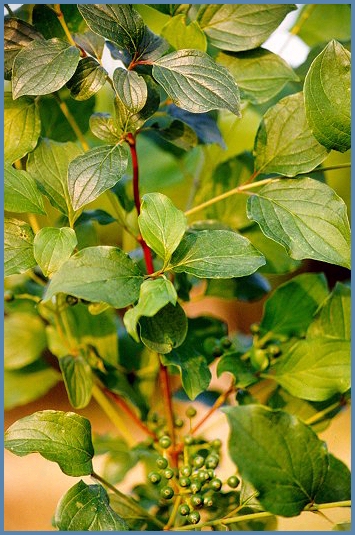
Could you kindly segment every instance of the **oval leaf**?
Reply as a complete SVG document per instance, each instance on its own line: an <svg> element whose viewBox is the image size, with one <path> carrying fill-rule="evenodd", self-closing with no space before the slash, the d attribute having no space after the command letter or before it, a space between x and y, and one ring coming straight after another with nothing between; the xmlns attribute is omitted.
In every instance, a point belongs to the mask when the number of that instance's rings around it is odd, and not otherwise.
<svg viewBox="0 0 355 535"><path fill-rule="evenodd" d="M257 221L265 235L284 246L292 258L299 259L310 258L350 268L350 230L345 202L326 184L307 178L294 180L276 180L265 186L256 194L248 199L247 210L248 218Z"/></svg>
<svg viewBox="0 0 355 535"><path fill-rule="evenodd" d="M208 4L202 6L198 12L197 19L201 27L204 31L213 45L224 50L235 51L241 51L255 48L262 44L281 23L287 14L296 9L295 4Z"/></svg>
<svg viewBox="0 0 355 535"><path fill-rule="evenodd" d="M121 136L119 130L118 132L117 127L113 118L110 114L106 113L96 113L91 115L89 120L90 128L93 134L98 138L104 141L109 144L115 144L119 141Z"/></svg>
<svg viewBox="0 0 355 535"><path fill-rule="evenodd" d="M10 370L18 369L28 365L40 358L42 352L47 347L47 343L44 325L41 319L36 314L20 313L14 313L4 318L4 363L5 369Z"/></svg>
<svg viewBox="0 0 355 535"><path fill-rule="evenodd" d="M164 354L169 353L172 349L181 345L186 337L188 324L186 314L178 302L175 306L169 303L159 311L154 317L141 317L139 322L140 328L140 336L143 343L150 349L159 353Z"/></svg>
<svg viewBox="0 0 355 535"><path fill-rule="evenodd" d="M140 288L140 292L138 304L133 308L127 311L124 317L124 324L129 334L138 342L140 341L137 332L137 323L142 316L147 317L152 317L167 304L170 303L175 306L177 299L176 291L172 283L168 280L160 276L158 279L148 280L143 282Z"/></svg>
<svg viewBox="0 0 355 535"><path fill-rule="evenodd" d="M59 269L62 264L69 259L77 244L77 238L74 230L68 227L61 228L49 227L43 227L36 235L34 239L34 256L38 264L42 270L45 276L50 276Z"/></svg>
<svg viewBox="0 0 355 535"><path fill-rule="evenodd" d="M155 61L153 65L153 76L171 98L176 105L188 111L198 113L205 112L216 109L228 109L240 118L240 106L239 89L230 73L223 67L216 64L208 54L198 50L184 49L169 54Z"/></svg>
<svg viewBox="0 0 355 535"><path fill-rule="evenodd" d="M46 214L44 207L42 197L35 181L26 171L14 169L10 164L5 163L4 168L4 209L10 211L20 213L26 212L42 214Z"/></svg>
<svg viewBox="0 0 355 535"><path fill-rule="evenodd" d="M4 159L10 163L20 159L35 148L41 131L41 126L40 117L37 104L34 99L27 97L22 97L15 101L12 98L11 94L5 92L4 99L4 131L6 135L4 138Z"/></svg>
<svg viewBox="0 0 355 535"><path fill-rule="evenodd" d="M312 429L290 414L282 411L273 411L259 405L247 405L223 409L227 415L231 431L229 439L229 452L237 466L243 479L252 484L258 492L258 500L267 511L277 515L289 517L299 515L305 506L313 502L316 495L323 482L328 469L328 456L325 444L319 439Z"/></svg>
<svg viewBox="0 0 355 535"><path fill-rule="evenodd" d="M5 18L4 25L4 75L5 79L10 80L12 75L12 70L14 59L21 50L34 40L40 40L44 38L33 26L24 21L17 18L10 18Z"/></svg>
<svg viewBox="0 0 355 535"><path fill-rule="evenodd" d="M17 406L25 405L41 397L45 394L61 380L61 375L51 366L46 365L41 359L30 366L16 370L8 371L4 369L4 409L9 410Z"/></svg>
<svg viewBox="0 0 355 535"><path fill-rule="evenodd" d="M259 173L275 173L290 177L313 170L318 165L327 157L328 150L317 142L310 129L306 117L302 91L284 98L266 112L260 125L255 140L254 150L256 155L255 168Z"/></svg>
<svg viewBox="0 0 355 535"><path fill-rule="evenodd" d="M113 72L113 84L118 96L121 100L124 106L128 108L131 113L136 113L142 109L146 102L148 94L147 85L143 77L134 71L129 71L126 69L119 67Z"/></svg>
<svg viewBox="0 0 355 535"><path fill-rule="evenodd" d="M62 292L94 302L105 302L116 308L123 308L138 300L140 286L143 281L143 277L138 267L127 254L118 248L109 246L86 247L77 253L61 266L59 270L53 277L47 289L44 299L49 300L57 293Z"/></svg>
<svg viewBox="0 0 355 535"><path fill-rule="evenodd" d="M187 22L187 18L186 14L179 14L172 17L164 26L161 31L162 36L166 39L175 50L179 50L184 48L197 49L205 52L207 48L207 41L205 33L201 29L196 21L191 21Z"/></svg>
<svg viewBox="0 0 355 535"><path fill-rule="evenodd" d="M4 223L4 276L6 276L18 273L22 273L35 266L36 262L33 255L33 246L34 234L30 225L22 221L12 218L5 218Z"/></svg>
<svg viewBox="0 0 355 535"><path fill-rule="evenodd" d="M347 151L351 146L351 61L351 55L338 41L332 40L316 58L313 62L306 76L304 86L304 95L306 114L308 122L313 134L319 142L329 150L333 149L342 152Z"/></svg>
<svg viewBox="0 0 355 535"><path fill-rule="evenodd" d="M84 154L77 157L70 163L68 171L68 186L73 208L77 210L95 199L102 193L116 184L125 172L128 162L128 155L126 149L120 145L110 146L105 145L92 149Z"/></svg>
<svg viewBox="0 0 355 535"><path fill-rule="evenodd" d="M79 101L86 100L88 99L103 87L106 81L107 72L93 57L83 57L80 61L72 78L68 81L66 85L70 91L71 97Z"/></svg>
<svg viewBox="0 0 355 535"><path fill-rule="evenodd" d="M125 522L110 506L108 496L104 488L100 485L87 485L81 480L76 484L60 499L55 513L54 522L59 531L128 531L129 529Z"/></svg>
<svg viewBox="0 0 355 535"><path fill-rule="evenodd" d="M217 63L225 66L234 77L237 83L241 93L241 98L249 101L253 104L260 104L266 102L278 94L289 81L299 81L298 77L289 65L280 56L260 47L254 50L242 53L219 53L216 59Z"/></svg>
<svg viewBox="0 0 355 535"><path fill-rule="evenodd" d="M164 260L165 265L169 261L172 254L179 244L187 228L187 221L183 212L175 207L172 201L166 196L160 193L151 193L143 195L141 207L141 212L138 218L139 227L143 238L149 247Z"/></svg>
<svg viewBox="0 0 355 535"><path fill-rule="evenodd" d="M94 454L91 438L91 426L89 420L74 413L50 410L45 410L34 413L19 420L9 427L5 434L5 448L19 456L24 456L28 454L38 452L46 459L57 463L63 472L70 476L77 476L90 475L93 469L91 460Z"/></svg>
<svg viewBox="0 0 355 535"><path fill-rule="evenodd" d="M171 258L171 265L168 267L177 272L185 272L200 278L230 278L244 276L248 275L254 272L265 263L264 257L251 244L246 238L234 232L225 230L216 230L204 231L204 230L187 236L183 239Z"/></svg>
<svg viewBox="0 0 355 535"><path fill-rule="evenodd" d="M13 79L12 84L13 98L16 99L23 95L46 95L58 90L73 76L77 67L80 57L80 53L78 48L56 38L47 40L34 41L19 52L15 59L13 69Z"/></svg>
<svg viewBox="0 0 355 535"><path fill-rule="evenodd" d="M92 392L93 381L91 367L81 355L75 357L71 355L67 355L59 359L59 363L69 400L72 406L76 409L81 409L87 406L90 401Z"/></svg>

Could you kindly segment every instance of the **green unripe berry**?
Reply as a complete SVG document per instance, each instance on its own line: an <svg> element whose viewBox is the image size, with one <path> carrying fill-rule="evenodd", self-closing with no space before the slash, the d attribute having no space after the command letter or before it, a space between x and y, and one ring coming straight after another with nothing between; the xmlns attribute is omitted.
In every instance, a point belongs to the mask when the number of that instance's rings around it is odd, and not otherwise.
<svg viewBox="0 0 355 535"><path fill-rule="evenodd" d="M275 344L270 344L267 348L268 352L270 355L275 356L279 355L281 352L281 350L279 346Z"/></svg>
<svg viewBox="0 0 355 535"><path fill-rule="evenodd" d="M227 337L222 337L220 341L223 347L226 349L230 348L232 344L231 340Z"/></svg>
<svg viewBox="0 0 355 535"><path fill-rule="evenodd" d="M184 444L188 446L193 444L194 442L194 438L190 435L188 435L184 437Z"/></svg>
<svg viewBox="0 0 355 535"><path fill-rule="evenodd" d="M197 512L199 511L193 511L188 515L187 519L190 524L197 524L200 520L200 514Z"/></svg>
<svg viewBox="0 0 355 535"><path fill-rule="evenodd" d="M196 410L194 407L191 406L187 408L186 412L186 416L189 418L194 418L192 417L196 416L197 411Z"/></svg>
<svg viewBox="0 0 355 535"><path fill-rule="evenodd" d="M174 422L174 426L177 428L179 428L183 427L184 423L184 421L180 418L176 418Z"/></svg>
<svg viewBox="0 0 355 535"><path fill-rule="evenodd" d="M208 470L207 468L207 473L209 477L209 479L213 479L215 476L214 470L210 468Z"/></svg>
<svg viewBox="0 0 355 535"><path fill-rule="evenodd" d="M179 513L183 516L187 516L190 512L190 509L188 505L186 504L181 504L178 509Z"/></svg>
<svg viewBox="0 0 355 535"><path fill-rule="evenodd" d="M211 443L211 447L216 450L219 450L221 448L222 442L220 439L214 439Z"/></svg>
<svg viewBox="0 0 355 535"><path fill-rule="evenodd" d="M152 471L152 472L149 473L148 476L149 481L154 484L158 484L161 480L161 475L157 472Z"/></svg>
<svg viewBox="0 0 355 535"><path fill-rule="evenodd" d="M174 475L174 471L170 468L166 468L163 474L165 478L169 480L170 479L172 479Z"/></svg>
<svg viewBox="0 0 355 535"><path fill-rule="evenodd" d="M203 503L203 498L200 494L196 494L192 496L191 495L190 502L191 500L191 504L194 508L198 508L202 507Z"/></svg>
<svg viewBox="0 0 355 535"><path fill-rule="evenodd" d="M220 491L222 487L222 481L220 479L216 478L215 478L211 480L210 484L210 488L211 488L215 491Z"/></svg>
<svg viewBox="0 0 355 535"><path fill-rule="evenodd" d="M260 327L259 323L253 323L252 325L251 323L250 330L252 334L258 334L260 331Z"/></svg>
<svg viewBox="0 0 355 535"><path fill-rule="evenodd" d="M237 488L240 482L239 478L236 476L230 476L227 481L228 486L232 488Z"/></svg>
<svg viewBox="0 0 355 535"><path fill-rule="evenodd" d="M204 465L205 461L204 457L203 457L200 455L196 455L193 459L193 466L197 468L200 468Z"/></svg>
<svg viewBox="0 0 355 535"><path fill-rule="evenodd" d="M252 365L257 371L261 371L265 370L268 366L269 364L269 360L268 358L265 350L253 347L250 352L250 361Z"/></svg>
<svg viewBox="0 0 355 535"><path fill-rule="evenodd" d="M190 488L191 492L194 494L198 493L201 489L202 485L200 481L196 479L193 479L191 483Z"/></svg>
<svg viewBox="0 0 355 535"><path fill-rule="evenodd" d="M179 484L180 486L186 488L184 487L189 487L191 485L191 481L189 477L181 477L179 480Z"/></svg>
<svg viewBox="0 0 355 535"><path fill-rule="evenodd" d="M171 499L174 495L174 490L169 486L165 486L160 489L160 496L165 499Z"/></svg>
<svg viewBox="0 0 355 535"><path fill-rule="evenodd" d="M157 466L161 469L163 469L167 468L168 464L168 460L164 457L160 456L156 459L156 462Z"/></svg>
<svg viewBox="0 0 355 535"><path fill-rule="evenodd" d="M170 447L171 445L171 440L169 436L165 435L164 435L159 438L159 444L161 448L166 449Z"/></svg>
<svg viewBox="0 0 355 535"><path fill-rule="evenodd" d="M205 461L205 464L206 468L210 468L214 469L218 466L219 462L219 456L215 454L211 454L209 455L208 455Z"/></svg>
<svg viewBox="0 0 355 535"><path fill-rule="evenodd" d="M192 471L191 467L189 465L185 465L180 468L180 472L181 476L188 477L191 475Z"/></svg>
<svg viewBox="0 0 355 535"><path fill-rule="evenodd" d="M207 470L200 470L197 472L197 476L202 483L210 479L210 475L208 474Z"/></svg>
<svg viewBox="0 0 355 535"><path fill-rule="evenodd" d="M210 496L205 496L204 499L203 503L205 507L212 507L214 505L214 501L212 497Z"/></svg>

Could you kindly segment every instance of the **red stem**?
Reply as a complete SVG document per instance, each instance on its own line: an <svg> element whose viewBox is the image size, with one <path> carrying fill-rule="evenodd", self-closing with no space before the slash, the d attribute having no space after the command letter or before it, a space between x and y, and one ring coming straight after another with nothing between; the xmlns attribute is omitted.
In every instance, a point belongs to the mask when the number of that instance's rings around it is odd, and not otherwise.
<svg viewBox="0 0 355 535"><path fill-rule="evenodd" d="M106 389L106 393L116 404L118 406L131 418L142 431L156 439L155 433L148 428L136 415L132 409L126 404L124 400L120 398L117 394Z"/></svg>
<svg viewBox="0 0 355 535"><path fill-rule="evenodd" d="M132 133L127 133L126 140L130 148L132 162L133 178L133 190L134 200L136 209L138 216L140 213L140 209L141 203L139 191L139 172L137 152L136 145L136 140ZM152 274L155 271L152 258L151 251L141 236L137 239L140 243L143 250L147 272L148 274Z"/></svg>

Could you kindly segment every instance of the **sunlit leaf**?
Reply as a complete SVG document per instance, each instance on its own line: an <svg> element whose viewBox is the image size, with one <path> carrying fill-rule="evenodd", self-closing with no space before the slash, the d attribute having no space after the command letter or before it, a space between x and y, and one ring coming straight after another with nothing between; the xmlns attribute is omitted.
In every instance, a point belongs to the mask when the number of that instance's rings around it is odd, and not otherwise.
<svg viewBox="0 0 355 535"><path fill-rule="evenodd" d="M30 225L22 221L12 218L5 218L4 237L4 275L6 276L17 273L22 273L35 266L36 262L33 255L33 244L34 234Z"/></svg>
<svg viewBox="0 0 355 535"><path fill-rule="evenodd" d="M39 117L38 106L34 99L27 97L22 97L14 101L10 93L5 92L4 99L4 155L5 161L11 163L21 158L34 149L37 143L41 128L40 115Z"/></svg>
<svg viewBox="0 0 355 535"><path fill-rule="evenodd" d="M34 256L38 264L41 268L45 276L50 276L59 269L62 264L69 259L77 244L77 239L74 230L68 227L59 228L53 227L43 227L36 235L34 239Z"/></svg>
<svg viewBox="0 0 355 535"><path fill-rule="evenodd" d="M10 211L20 213L27 212L32 213L45 214L43 200L35 181L26 171L14 169L10 164L5 163L4 168L4 209Z"/></svg>

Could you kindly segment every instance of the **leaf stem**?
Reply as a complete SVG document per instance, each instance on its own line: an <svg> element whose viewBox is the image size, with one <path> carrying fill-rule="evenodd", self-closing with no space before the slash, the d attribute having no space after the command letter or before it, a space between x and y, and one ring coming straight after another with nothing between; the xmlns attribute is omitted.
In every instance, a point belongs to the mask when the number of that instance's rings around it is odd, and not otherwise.
<svg viewBox="0 0 355 535"><path fill-rule="evenodd" d="M324 418L324 417L335 409L339 407L344 406L344 402L340 400L332 404L323 410L318 412L306 420L304 423L308 425L311 425Z"/></svg>
<svg viewBox="0 0 355 535"><path fill-rule="evenodd" d="M15 15L11 8L10 8L9 4L4 4L4 6L7 10L9 15L12 17L16 16Z"/></svg>
<svg viewBox="0 0 355 535"><path fill-rule="evenodd" d="M114 408L110 402L107 397L97 385L94 385L92 391L94 398L101 408L106 414L110 420L116 427L120 433L126 441L129 447L133 447L136 443L136 441L130 432L126 424L119 414Z"/></svg>
<svg viewBox="0 0 355 535"><path fill-rule="evenodd" d="M108 396L111 397L117 406L119 406L130 418L136 425L148 435L156 439L156 434L145 425L140 418L138 418L134 411L130 408L122 398L115 393L110 391L106 389L105 391Z"/></svg>
<svg viewBox="0 0 355 535"><path fill-rule="evenodd" d="M132 498L126 495L120 491L113 485L98 474L93 471L90 476L108 488L122 499L122 501L134 507L136 511L138 511L144 518L148 519L156 524L159 528L164 528L164 524L155 517L151 515L143 508Z"/></svg>
<svg viewBox="0 0 355 535"><path fill-rule="evenodd" d="M53 93L63 114L67 120L78 139L82 147L85 152L89 151L90 148L88 144L75 119L71 113L67 105L60 97L58 93Z"/></svg>
<svg viewBox="0 0 355 535"><path fill-rule="evenodd" d="M53 8L54 11L57 16L58 20L61 25L64 32L68 40L71 45L77 47L75 48L79 48L77 44L75 42L69 30L67 25L60 7L60 4L55 4L54 3Z"/></svg>
<svg viewBox="0 0 355 535"><path fill-rule="evenodd" d="M174 423L174 419L172 403L172 399L169 374L168 373L167 367L160 363L160 381L163 399L169 433L172 441L171 452L172 450L172 460L173 466L177 466L176 444L176 440Z"/></svg>

